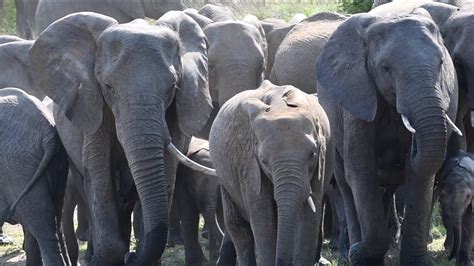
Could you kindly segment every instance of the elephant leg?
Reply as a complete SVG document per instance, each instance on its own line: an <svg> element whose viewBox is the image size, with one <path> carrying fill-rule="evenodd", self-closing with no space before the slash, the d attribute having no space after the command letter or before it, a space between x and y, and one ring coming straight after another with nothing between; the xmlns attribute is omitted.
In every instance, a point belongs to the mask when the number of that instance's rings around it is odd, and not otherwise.
<svg viewBox="0 0 474 266"><path fill-rule="evenodd" d="M462 240L460 249L458 254L456 258L456 266L464 266L473 265L474 261L473 254L472 254L474 246L474 214L473 210L474 206L470 206L471 209L468 208L463 218L462 231Z"/></svg>
<svg viewBox="0 0 474 266"><path fill-rule="evenodd" d="M68 178L64 200L63 212L62 219L62 223L68 254L72 265L77 265L78 259L79 248L74 230L74 211L76 204L74 197L74 192L71 186L72 179L70 175Z"/></svg>
<svg viewBox="0 0 474 266"><path fill-rule="evenodd" d="M217 224L215 215L215 211L209 211L211 212L207 212L203 213L203 216L208 229L209 252L209 261L214 264L218 260L219 256L219 248L221 244L222 240L222 233L221 233Z"/></svg>
<svg viewBox="0 0 474 266"><path fill-rule="evenodd" d="M409 169L407 169L407 177L405 185L406 192L405 209L405 215L402 230L403 233L401 243L400 261L402 265L429 265L428 251L427 248L429 236L429 231L431 224L431 210L434 176L428 177L417 176Z"/></svg>
<svg viewBox="0 0 474 266"><path fill-rule="evenodd" d="M34 238L37 242L41 255L42 262L46 265L64 265L66 260L63 257L61 252L60 241L57 235L57 227L59 226L56 222L55 212L45 211L38 215L33 214L29 217L24 217L25 221L33 221L25 225L26 228L25 231L29 231ZM32 244L33 251L35 249L34 244Z"/></svg>
<svg viewBox="0 0 474 266"><path fill-rule="evenodd" d="M225 226L226 226L226 230L229 234L232 240L237 256L237 261L238 265L247 265L251 266L256 265L254 249L254 244L252 232L250 225L240 214L237 208L232 201L227 191L221 186L221 196L223 205ZM225 242L228 244L228 241Z"/></svg>
<svg viewBox="0 0 474 266"><path fill-rule="evenodd" d="M339 197L338 197L340 209L338 209L340 225L339 251L341 256L344 260L348 260L348 254L350 246L360 241L361 237L360 227L351 190L346 181L344 175L344 170L342 156L336 151L336 161L335 174L338 190L336 193L340 193Z"/></svg>
<svg viewBox="0 0 474 266"><path fill-rule="evenodd" d="M260 195L253 194L251 191L247 193L250 197L246 198L249 217L254 239L255 247L256 265L275 265L277 237L277 209L276 211L273 195L273 187L268 179L262 179ZM306 217L302 217L304 220Z"/></svg>
<svg viewBox="0 0 474 266"><path fill-rule="evenodd" d="M186 265L202 265L203 260L205 260L205 257L200 246L198 238L199 232L198 228L199 224L199 212L197 207L196 200L191 197L190 193L180 193L184 191L177 191L175 197L178 196L179 198L181 214L182 226L184 240L185 256ZM183 189L182 184L178 185L180 189Z"/></svg>
<svg viewBox="0 0 474 266"><path fill-rule="evenodd" d="M123 262L125 255L128 250L128 245L121 239L121 231L119 227L119 215L117 206L115 182L113 180L110 163L104 163L111 161L111 154L112 138L105 131L102 126L98 131L83 141L88 144L84 147L83 155L84 166L85 170L84 179L86 191L88 198L88 204L91 211L90 219L92 232L88 233L93 237L93 255L91 265L105 265L119 263Z"/></svg>
<svg viewBox="0 0 474 266"><path fill-rule="evenodd" d="M382 192L376 181L376 177L375 130L374 125L348 115L344 117L344 122L354 126L358 130L348 130L344 132L344 162L345 178L352 191L353 197L361 231L361 241L351 245L349 253L350 262L353 264L365 263L370 264L383 264L385 254L389 248L390 239L387 225L382 221L385 221L382 200Z"/></svg>
<svg viewBox="0 0 474 266"><path fill-rule="evenodd" d="M173 198L170 210L169 219L168 245L168 247L173 247L176 245L181 245L184 243L183 242L180 223L181 223L180 214L180 207L176 200L174 199ZM175 193L176 193L176 189L178 189L176 185L175 189Z"/></svg>
<svg viewBox="0 0 474 266"><path fill-rule="evenodd" d="M26 266L33 266L42 265L42 260L40 251L39 246L36 240L30 232L24 228L23 227L24 237L24 245L23 249L25 250L26 256Z"/></svg>
<svg viewBox="0 0 474 266"><path fill-rule="evenodd" d="M218 266L237 265L237 261L236 260L237 256L236 252L235 247L230 236L229 232L225 231L221 245L220 251L219 258L216 264L216 266Z"/></svg>

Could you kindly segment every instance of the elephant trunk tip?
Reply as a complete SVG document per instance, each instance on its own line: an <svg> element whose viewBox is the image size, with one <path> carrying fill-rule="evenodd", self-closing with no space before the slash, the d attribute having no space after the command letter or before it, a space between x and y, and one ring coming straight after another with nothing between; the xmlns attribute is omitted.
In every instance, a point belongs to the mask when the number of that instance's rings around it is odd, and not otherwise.
<svg viewBox="0 0 474 266"><path fill-rule="evenodd" d="M136 252L129 252L125 257L125 265L130 266L147 265L151 265L157 262L161 258L161 254L165 251L167 241L163 241L160 236L167 236L168 230L168 224L165 222L159 222L156 227L149 232L145 234L143 239ZM153 250L149 249L145 250L139 247L154 247Z"/></svg>

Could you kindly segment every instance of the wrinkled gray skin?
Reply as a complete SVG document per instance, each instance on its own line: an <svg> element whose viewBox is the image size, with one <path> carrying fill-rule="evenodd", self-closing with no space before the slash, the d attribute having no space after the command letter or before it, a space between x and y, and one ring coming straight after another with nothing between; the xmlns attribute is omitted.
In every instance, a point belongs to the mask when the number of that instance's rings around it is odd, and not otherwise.
<svg viewBox="0 0 474 266"><path fill-rule="evenodd" d="M210 19L209 18L198 13L197 10L193 9L185 9L183 12L187 14L187 15L191 17L199 24L201 28L205 28L208 25L214 22Z"/></svg>
<svg viewBox="0 0 474 266"><path fill-rule="evenodd" d="M276 27L269 32L266 31L266 37L268 50L267 57L267 63L265 71L265 77L266 79L270 79L271 71L272 71L275 58L275 56L280 45L288 33L292 30L295 25L290 25L286 24L285 26L280 27ZM261 24L264 28L265 30L265 24Z"/></svg>
<svg viewBox="0 0 474 266"><path fill-rule="evenodd" d="M266 40L262 29L245 22L236 21L214 22L203 29L209 44L209 88L213 102L214 110L208 123L198 137L208 139L210 129L212 122L220 107L229 99L238 93L242 91L258 87L263 79L265 68Z"/></svg>
<svg viewBox="0 0 474 266"><path fill-rule="evenodd" d="M231 21L235 21L236 20L235 16L230 8L226 6L220 5L210 4L206 4L200 9L198 13L210 19L215 22Z"/></svg>
<svg viewBox="0 0 474 266"><path fill-rule="evenodd" d="M183 5L181 0L131 0L127 1L119 0L83 0L79 1L75 0L39 0L38 7L36 13L37 33L41 32L48 26L55 21L69 14L85 11L99 13L112 17L120 23L130 22L135 19L149 17L147 18L157 19L170 10L183 10Z"/></svg>
<svg viewBox="0 0 474 266"><path fill-rule="evenodd" d="M148 26L133 24L118 24L116 20L100 14L84 12L71 15L61 19L41 34L31 49L30 58L33 80L56 103L54 114L60 136L73 163L83 177L91 215L89 223L91 227L89 238L93 249L88 264L95 265L122 263L128 248L119 220L118 205L114 177L128 175L132 177L142 206L144 235L140 239L136 253L128 253L126 265L148 265L160 258L166 245L169 199L172 195L177 162L165 149L171 140L181 149L186 146L186 137L196 134L208 120L211 109L211 102L207 85L207 58L205 37L199 26L191 18L179 11L166 13L158 22L157 26Z"/></svg>
<svg viewBox="0 0 474 266"><path fill-rule="evenodd" d="M463 266L473 265L474 239L474 155L460 150L456 155L445 162L442 169L440 179L441 192L440 201L442 220L447 232L447 238L445 244L445 248L450 254L449 259L456 258L456 265Z"/></svg>
<svg viewBox="0 0 474 266"><path fill-rule="evenodd" d="M1 154L0 207L1 214L15 202L31 181L38 178L29 191L21 199L12 216L6 219L10 223L19 223L23 226L25 233L25 249L27 256L27 265L57 265L64 265L68 260L64 245L59 244L62 240L62 233L60 229L61 213L68 168L67 156L58 136L51 113L43 106L39 100L17 89L9 88L0 90L0 99L1 127L0 131L2 152Z"/></svg>
<svg viewBox="0 0 474 266"><path fill-rule="evenodd" d="M313 95L308 95L291 86L277 87L266 80L258 89L245 91L236 95L222 107L212 127L209 142L212 162L220 179L225 225L236 248L238 265L296 265L313 265L316 260L317 246L322 210L322 199L324 187L332 175L333 147L329 132L329 126L325 113ZM314 214L307 200L310 194L316 207Z"/></svg>
<svg viewBox="0 0 474 266"><path fill-rule="evenodd" d="M466 6L459 8L444 4L438 3L424 4L414 12L428 11L439 27L446 46L454 63L459 81L460 101L456 124L465 133L465 137L461 138L457 141L456 150L461 148L470 152L474 152L474 135L473 126L471 122L471 115L474 109L474 79L473 75L474 65L474 50L472 46L474 42L474 7Z"/></svg>
<svg viewBox="0 0 474 266"><path fill-rule="evenodd" d="M29 51L34 42L32 41L18 40L14 42L15 38L11 38L12 42L6 42L10 38L7 36L0 37L0 66L2 66L2 70L0 74L0 88L11 87L19 88L31 95L36 97L41 100L46 96L41 90L34 86L31 75L29 60ZM1 44L2 40L7 43Z"/></svg>
<svg viewBox="0 0 474 266"><path fill-rule="evenodd" d="M357 265L371 264L382 265L390 243L390 234L384 220L383 194L377 182L380 172L389 172L400 180L405 177L405 201L406 211L403 223L403 234L401 244L401 265L428 265L427 248L434 175L442 165L446 152L447 142L452 130L447 126L446 115L455 120L458 96L455 70L437 27L431 19L416 15L391 18L378 17L368 14L360 14L352 17L342 23L329 39L317 62L318 94L321 104L328 114L336 144L336 178L344 198L351 246L349 254L351 263ZM412 136L404 127L399 114L405 115L417 132Z"/></svg>
<svg viewBox="0 0 474 266"><path fill-rule="evenodd" d="M209 252L210 263L215 263L219 256L219 250L222 239L222 235L216 221L216 213L219 206L219 215L221 218L222 212L219 191L219 181L217 177L205 175L189 168L183 165L179 165L176 178L176 190L174 199L178 204L180 213L183 241L184 239L185 257L186 265L202 265L204 258L198 236L199 220L199 215L202 215L208 228ZM191 159L196 162L212 168L212 164L209 152L209 146L208 141L192 137L187 155Z"/></svg>
<svg viewBox="0 0 474 266"><path fill-rule="evenodd" d="M28 39L34 39L35 37L36 24L35 19L36 12L38 5L39 0L15 0L16 14L16 30L18 35L23 38Z"/></svg>
<svg viewBox="0 0 474 266"><path fill-rule="evenodd" d="M270 80L274 83L280 85L290 84L308 93L312 93L316 92L316 78L314 78L314 72L316 61L328 39L336 29L347 17L336 13L328 12L321 12L310 17L292 28L285 37L279 46L275 56L272 70L270 76Z"/></svg>

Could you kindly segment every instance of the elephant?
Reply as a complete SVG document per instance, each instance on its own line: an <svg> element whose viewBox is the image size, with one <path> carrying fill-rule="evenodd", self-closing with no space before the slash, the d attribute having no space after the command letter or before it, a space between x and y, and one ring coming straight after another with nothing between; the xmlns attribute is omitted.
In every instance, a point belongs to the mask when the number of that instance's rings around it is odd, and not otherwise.
<svg viewBox="0 0 474 266"><path fill-rule="evenodd" d="M445 244L446 249L449 253L449 259L456 257L456 265L473 265L474 239L473 234L474 228L474 155L461 150L455 156L445 161L442 168L440 176L440 184L441 188L440 203L442 217L442 221L447 231L447 238Z"/></svg>
<svg viewBox="0 0 474 266"><path fill-rule="evenodd" d="M30 62L34 83L55 102L54 116L59 134L73 165L82 175L91 216L89 222L89 264L96 265L123 263L124 257L126 265L147 265L158 260L165 249L168 227L169 198L172 198L177 160L195 169L199 169L209 174L215 174L213 170L190 161L179 149L184 149L187 138L199 132L207 121L212 108L207 81L207 48L204 34L196 22L180 11L170 11L161 17L156 25L120 24L113 18L98 13L82 12L69 15L57 21L40 34L30 51ZM128 252L127 237L130 231L121 224L116 185L116 176L127 176L135 186L142 207L143 231L136 252ZM126 226L130 226L130 216Z"/></svg>
<svg viewBox="0 0 474 266"><path fill-rule="evenodd" d="M60 228L62 204L66 184L68 164L67 155L57 133L51 114L39 100L16 88L6 88L0 90L1 128L0 132L2 152L1 167L1 176L0 209L2 213L0 220L0 228L6 222L13 224L20 223L25 231L25 249L27 257L27 265L66 265L68 259L62 240L62 233Z"/></svg>
<svg viewBox="0 0 474 266"><path fill-rule="evenodd" d="M8 36L0 36L0 44L2 41L6 42L0 45L0 66L2 66L2 71L0 74L0 88L11 87L19 88L31 95L32 95L41 100L46 96L41 90L34 86L31 74L29 59L29 51L34 42L21 39L17 40ZM9 42L6 40L12 40Z"/></svg>
<svg viewBox="0 0 474 266"><path fill-rule="evenodd" d="M202 174L183 165L179 165L176 178L176 190L174 199L179 207L184 244L186 265L202 265L204 257L198 238L199 214L203 216L208 230L209 250L209 254L210 262L215 263L219 256L219 249L222 239L222 234L216 221L216 217L222 217L222 209L219 192L219 181L217 177ZM209 146L208 141L192 137L187 155L190 159L202 165L212 168L212 164L209 153Z"/></svg>
<svg viewBox="0 0 474 266"><path fill-rule="evenodd" d="M307 93L312 93L316 92L316 80L314 77L314 72L316 60L328 39L336 29L347 17L333 12L320 12L306 19L294 27L288 32L279 46L277 51L274 57L274 61L269 80L276 84L281 85L289 84L301 89Z"/></svg>
<svg viewBox="0 0 474 266"><path fill-rule="evenodd" d="M400 260L400 265L428 265L427 247L434 176L441 166L446 154L447 142L452 132L459 132L453 121L456 117L458 98L457 81L454 66L436 25L429 16L413 14L402 16L376 16L368 13L354 15L341 24L331 36L324 47L316 63L317 89L320 102L328 116L336 145L336 179L342 193L346 210L350 243L349 258L352 265L367 264L382 265L390 243L388 225L379 221L384 221L383 191L379 183L380 173L389 172L394 182L405 182L405 216L403 221Z"/></svg>
<svg viewBox="0 0 474 266"><path fill-rule="evenodd" d="M198 13L198 11L194 9L185 9L184 12L185 13L189 16L193 18L200 26L201 28L205 28L208 25L214 22L210 19L209 18Z"/></svg>
<svg viewBox="0 0 474 266"><path fill-rule="evenodd" d="M10 35L0 35L0 44L8 43L9 42L20 41L25 40L21 38L16 36Z"/></svg>
<svg viewBox="0 0 474 266"><path fill-rule="evenodd" d="M211 158L220 181L225 227L236 249L238 265L313 265L317 260L318 241L321 221L323 192L332 174L334 157L332 138L329 131L329 122L315 95L309 95L292 86L276 86L265 80L259 88L242 92L227 101L218 113L211 130L209 142ZM223 247L228 243L224 242Z"/></svg>
<svg viewBox="0 0 474 266"><path fill-rule="evenodd" d="M293 28L296 24L290 24L275 28L267 33L266 31L267 50L268 48L267 55L267 62L265 72L265 78L270 80L271 73L274 63L276 54L280 45L286 36ZM266 24L262 24L263 27Z"/></svg>
<svg viewBox="0 0 474 266"><path fill-rule="evenodd" d="M239 92L253 88L257 88L261 83L264 76L265 68L266 42L263 29L259 25L238 21L227 21L223 22L217 22L210 24L203 29L209 44L209 86L214 108L209 121L202 131L196 136L200 138L208 139L211 125L219 109L226 101Z"/></svg>
<svg viewBox="0 0 474 266"><path fill-rule="evenodd" d="M296 24L301 22L307 18L308 17L304 14L300 13L296 13L296 14L292 16L292 18L287 22L291 24Z"/></svg>
<svg viewBox="0 0 474 266"><path fill-rule="evenodd" d="M39 0L15 0L16 16L16 31L19 36L26 39L30 40L35 38L36 23L35 18Z"/></svg>
<svg viewBox="0 0 474 266"><path fill-rule="evenodd" d="M120 23L126 23L138 18L143 18L147 17L153 19L157 19L167 12L173 10L183 10L183 5L181 0L150 0L134 1L112 0L103 1L89 0L75 1L77 0L64 0L60 2L53 0L36 0L39 1L36 14L37 33L40 33L52 23L66 15L78 12L94 12L106 15L112 17Z"/></svg>
<svg viewBox="0 0 474 266"><path fill-rule="evenodd" d="M223 5L207 4L206 3L198 12L199 14L204 16L210 19L215 22L231 21L235 21L236 19L234 14L232 10L228 7Z"/></svg>

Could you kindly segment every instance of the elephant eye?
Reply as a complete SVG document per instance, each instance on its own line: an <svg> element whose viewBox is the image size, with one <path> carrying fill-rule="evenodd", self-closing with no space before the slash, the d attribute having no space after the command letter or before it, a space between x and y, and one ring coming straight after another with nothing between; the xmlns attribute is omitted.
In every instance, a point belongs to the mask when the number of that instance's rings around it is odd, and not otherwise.
<svg viewBox="0 0 474 266"><path fill-rule="evenodd" d="M108 92L109 91L111 93L115 93L115 92L114 88L107 83L105 83L105 86Z"/></svg>

